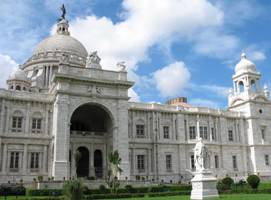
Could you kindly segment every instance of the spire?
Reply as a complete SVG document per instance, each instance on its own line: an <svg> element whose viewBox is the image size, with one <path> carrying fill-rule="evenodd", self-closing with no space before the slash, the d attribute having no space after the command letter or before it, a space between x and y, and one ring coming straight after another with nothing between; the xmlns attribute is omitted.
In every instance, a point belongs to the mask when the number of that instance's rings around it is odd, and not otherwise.
<svg viewBox="0 0 271 200"><path fill-rule="evenodd" d="M69 28L69 24L67 20L65 18L66 13L66 9L64 5L65 4L62 4L61 11L62 11L61 18L59 18L57 25L57 34L68 35L70 35L68 28Z"/></svg>

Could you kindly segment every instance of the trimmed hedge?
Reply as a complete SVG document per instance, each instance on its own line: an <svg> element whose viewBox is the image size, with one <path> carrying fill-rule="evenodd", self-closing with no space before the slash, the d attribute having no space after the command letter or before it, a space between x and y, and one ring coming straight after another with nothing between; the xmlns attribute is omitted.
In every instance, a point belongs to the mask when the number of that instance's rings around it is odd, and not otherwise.
<svg viewBox="0 0 271 200"><path fill-rule="evenodd" d="M186 195L190 195L191 191L181 191L177 192L169 192L155 193L149 193L148 196L151 197L156 197L167 196L171 196Z"/></svg>
<svg viewBox="0 0 271 200"><path fill-rule="evenodd" d="M24 196L26 192L26 190L24 186L19 184L1 184L0 187L0 195L5 196L3 195L10 196L12 195L17 196L22 196L20 195Z"/></svg>
<svg viewBox="0 0 271 200"><path fill-rule="evenodd" d="M86 195L84 199L88 200L101 199L115 199L128 198L132 198L143 197L146 195L144 194L130 194L132 193L128 194L128 193L126 194L100 194Z"/></svg>
<svg viewBox="0 0 271 200"><path fill-rule="evenodd" d="M33 197L29 198L20 198L20 200L65 200L65 198L63 197Z"/></svg>
<svg viewBox="0 0 271 200"><path fill-rule="evenodd" d="M231 190L223 191L219 191L220 194L271 194L271 189L263 189L259 190L245 189L239 189L235 190Z"/></svg>
<svg viewBox="0 0 271 200"><path fill-rule="evenodd" d="M63 194L63 190L61 189L28 189L26 192L27 196L62 196Z"/></svg>

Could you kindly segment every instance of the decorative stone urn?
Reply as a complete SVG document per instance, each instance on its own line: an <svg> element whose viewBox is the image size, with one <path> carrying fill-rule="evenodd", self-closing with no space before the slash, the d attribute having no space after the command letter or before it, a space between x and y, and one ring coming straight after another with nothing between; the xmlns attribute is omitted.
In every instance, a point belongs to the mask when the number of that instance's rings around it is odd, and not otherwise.
<svg viewBox="0 0 271 200"><path fill-rule="evenodd" d="M193 200L202 200L215 197L219 197L218 192L216 187L217 181L217 180L212 174L211 170L206 168L208 168L208 164L209 156L208 151L206 147L203 143L201 137L194 148L194 157L195 161L196 171L194 174L194 178L191 181L192 185L192 189L190 199Z"/></svg>

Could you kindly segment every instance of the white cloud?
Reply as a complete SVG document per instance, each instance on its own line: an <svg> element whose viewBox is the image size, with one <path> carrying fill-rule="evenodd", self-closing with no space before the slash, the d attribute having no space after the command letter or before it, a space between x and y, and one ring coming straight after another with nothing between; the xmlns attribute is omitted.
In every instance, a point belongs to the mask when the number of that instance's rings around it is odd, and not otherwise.
<svg viewBox="0 0 271 200"><path fill-rule="evenodd" d="M216 96L214 97L220 97L224 98L228 96L230 88L231 87L220 86L222 85L210 84L199 84L189 83L189 84L188 88L195 92L203 92L201 91L208 92L211 96L211 94Z"/></svg>
<svg viewBox="0 0 271 200"><path fill-rule="evenodd" d="M129 101L136 102L140 102L140 98L138 94L131 88L128 90L128 96L130 97Z"/></svg>
<svg viewBox="0 0 271 200"><path fill-rule="evenodd" d="M190 79L190 73L183 62L175 62L158 70L153 74L153 78L155 82L156 86L156 87L162 96L167 97L171 97L179 95L183 90L186 86L188 82Z"/></svg>
<svg viewBox="0 0 271 200"><path fill-rule="evenodd" d="M5 88L6 86L6 82L7 78L14 69L15 71L15 69L17 65L17 63L9 57L10 56L0 54L0 65L1 69L0 80L0 88Z"/></svg>
<svg viewBox="0 0 271 200"><path fill-rule="evenodd" d="M220 97L224 97L223 98L228 96L229 92L229 89L231 88L222 86L214 85L202 85L200 86L199 87L199 88L209 91L215 94Z"/></svg>
<svg viewBox="0 0 271 200"><path fill-rule="evenodd" d="M97 50L100 57L102 58L101 63L104 69L116 69L115 64L119 61L124 61L126 62L129 73L133 72L133 77L138 79L136 76L136 71L140 62L146 61L149 57L148 52L151 47L155 45L162 46L169 46L172 42L181 38L193 41L197 43L197 33L206 28L221 26L223 23L223 12L206 0L194 0L186 1L174 0L160 1L157 4L157 0L124 0L122 4L121 21L115 23L110 19L106 17L98 17L94 15L84 17L79 17L74 20L70 21L70 29L72 36L79 39L86 47L88 51ZM175 86L176 91L163 91L163 85L159 84L162 95L168 96L172 96L180 92L184 85L186 80L182 80L179 86ZM189 79L190 75L184 66L178 70L184 70L180 73L185 73L185 78Z"/></svg>
<svg viewBox="0 0 271 200"><path fill-rule="evenodd" d="M264 52L258 51L257 50L252 52L248 55L250 55L250 59L256 61L261 60L265 60L266 58L266 56Z"/></svg>
<svg viewBox="0 0 271 200"><path fill-rule="evenodd" d="M198 98L193 98L195 99L191 99L189 102L189 104L196 106L202 107L215 108L219 108L220 106L217 102L210 100Z"/></svg>
<svg viewBox="0 0 271 200"><path fill-rule="evenodd" d="M200 29L215 26L220 26L223 22L223 13L212 4L205 0L192 0L188 1L170 0L157 2L157 0L124 0L122 5L124 10L122 11L123 20L114 24L111 19L104 17L99 18L93 15L82 18L78 18L70 22L71 30L72 35L84 43L88 50L98 50L101 57L103 67L107 69L114 69L115 62L122 60L126 61L128 68L136 68L136 64L148 58L148 50L152 45L166 43L172 41L177 37L189 37Z"/></svg>
<svg viewBox="0 0 271 200"><path fill-rule="evenodd" d="M222 58L220 59L228 58L232 58L239 49L240 42L238 38L236 36L227 34L223 34L223 32L221 32L215 29L209 29L198 34L194 48L195 52L205 55L213 57Z"/></svg>

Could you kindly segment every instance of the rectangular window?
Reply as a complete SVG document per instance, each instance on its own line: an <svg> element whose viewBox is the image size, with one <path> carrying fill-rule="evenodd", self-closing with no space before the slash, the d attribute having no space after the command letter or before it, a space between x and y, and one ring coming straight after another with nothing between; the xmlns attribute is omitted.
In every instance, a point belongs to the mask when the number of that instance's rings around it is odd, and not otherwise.
<svg viewBox="0 0 271 200"><path fill-rule="evenodd" d="M18 171L19 167L19 152L11 152L10 155L10 170L13 171Z"/></svg>
<svg viewBox="0 0 271 200"><path fill-rule="evenodd" d="M265 165L268 166L269 166L269 155L265 155Z"/></svg>
<svg viewBox="0 0 271 200"><path fill-rule="evenodd" d="M265 141L265 128L261 128L261 136L263 141Z"/></svg>
<svg viewBox="0 0 271 200"><path fill-rule="evenodd" d="M33 118L32 121L32 133L41 133L41 119L39 118Z"/></svg>
<svg viewBox="0 0 271 200"><path fill-rule="evenodd" d="M139 138L145 138L145 134L144 125L139 124L137 125L136 126L136 137Z"/></svg>
<svg viewBox="0 0 271 200"><path fill-rule="evenodd" d="M190 139L196 139L196 127L194 126L190 126L189 129L189 135Z"/></svg>
<svg viewBox="0 0 271 200"><path fill-rule="evenodd" d="M190 159L191 165L191 169L194 170L195 168L195 166L194 155L191 155Z"/></svg>
<svg viewBox="0 0 271 200"><path fill-rule="evenodd" d="M14 116L12 118L12 132L22 132L22 119L23 119L22 117Z"/></svg>
<svg viewBox="0 0 271 200"><path fill-rule="evenodd" d="M233 141L233 132L234 131L230 130L228 132L228 139L229 141Z"/></svg>
<svg viewBox="0 0 271 200"><path fill-rule="evenodd" d="M164 136L165 139L169 139L169 126L163 126L163 130Z"/></svg>
<svg viewBox="0 0 271 200"><path fill-rule="evenodd" d="M214 156L215 164L215 168L219 168L219 159L218 155L216 155Z"/></svg>
<svg viewBox="0 0 271 200"><path fill-rule="evenodd" d="M144 172L145 170L145 155L137 155L137 168L139 172Z"/></svg>
<svg viewBox="0 0 271 200"><path fill-rule="evenodd" d="M166 169L168 172L172 171L172 155L166 155Z"/></svg>
<svg viewBox="0 0 271 200"><path fill-rule="evenodd" d="M211 130L211 136L213 141L216 141L216 131L214 127L212 127Z"/></svg>
<svg viewBox="0 0 271 200"><path fill-rule="evenodd" d="M207 127L205 126L200 126L200 137L203 139L207 140L208 138L208 134Z"/></svg>
<svg viewBox="0 0 271 200"><path fill-rule="evenodd" d="M237 164L237 159L235 155L233 156L232 157L233 169L236 170L238 169Z"/></svg>
<svg viewBox="0 0 271 200"><path fill-rule="evenodd" d="M35 152L33 152L31 153L30 168L33 169L38 169L39 167L39 153Z"/></svg>

